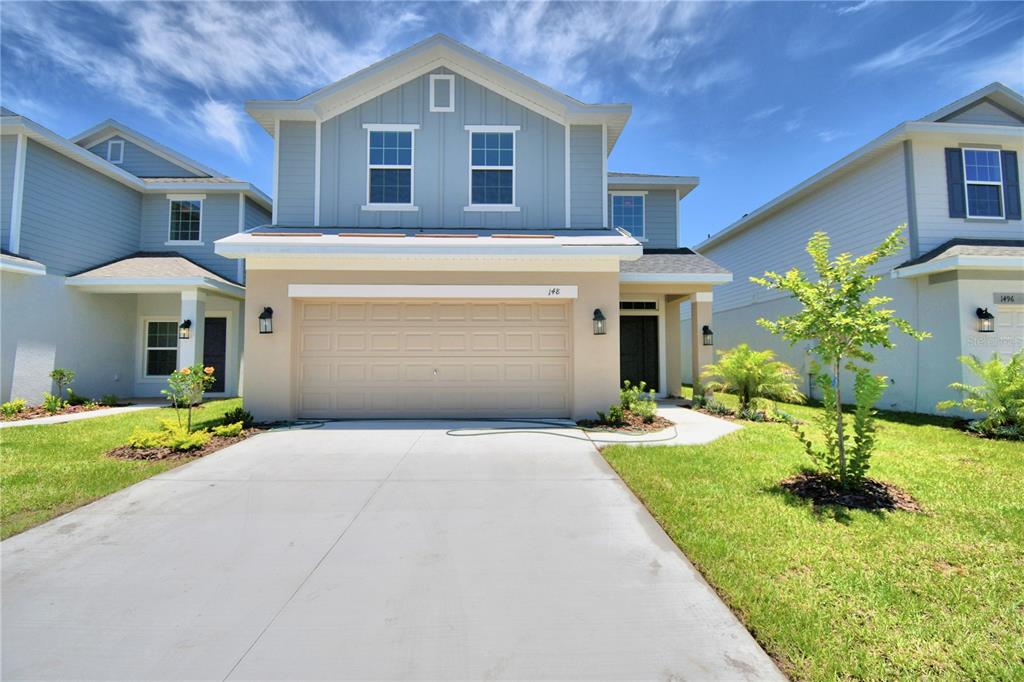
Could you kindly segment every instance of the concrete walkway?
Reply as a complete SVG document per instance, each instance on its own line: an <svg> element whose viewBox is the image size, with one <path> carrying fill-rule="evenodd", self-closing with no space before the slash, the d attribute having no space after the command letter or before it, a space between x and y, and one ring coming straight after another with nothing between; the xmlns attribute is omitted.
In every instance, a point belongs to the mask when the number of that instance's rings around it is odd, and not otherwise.
<svg viewBox="0 0 1024 682"><path fill-rule="evenodd" d="M168 402L155 400L151 403L141 403L68 414L6 422L0 422L0 429L7 428L63 423L120 414L165 406Z"/></svg>
<svg viewBox="0 0 1024 682"><path fill-rule="evenodd" d="M480 423L354 422L312 430L271 432L155 477L3 542L2 679L275 679L404 679L427 680L539 679L778 680L783 677L762 650L580 432L572 429L452 436L450 428L480 428Z"/></svg>
<svg viewBox="0 0 1024 682"><path fill-rule="evenodd" d="M592 439L601 445L619 444L640 445L697 445L709 443L725 435L739 430L743 427L738 424L678 406L677 401L666 400L658 402L658 414L674 423L676 427L649 434L632 434L607 432L588 432Z"/></svg>

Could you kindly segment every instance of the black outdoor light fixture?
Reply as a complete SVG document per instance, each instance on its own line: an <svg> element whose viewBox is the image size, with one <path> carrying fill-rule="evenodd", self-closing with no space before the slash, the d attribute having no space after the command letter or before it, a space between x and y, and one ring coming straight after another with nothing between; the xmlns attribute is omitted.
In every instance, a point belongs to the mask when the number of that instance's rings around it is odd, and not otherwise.
<svg viewBox="0 0 1024 682"><path fill-rule="evenodd" d="M704 325L702 329L703 345L706 346L713 346L713 332L708 325Z"/></svg>
<svg viewBox="0 0 1024 682"><path fill-rule="evenodd" d="M594 335L606 335L606 318L599 308L594 310L593 321L593 331Z"/></svg>
<svg viewBox="0 0 1024 682"><path fill-rule="evenodd" d="M273 328L272 321L273 311L271 307L265 307L258 317L259 323L259 334L268 334L273 333Z"/></svg>
<svg viewBox="0 0 1024 682"><path fill-rule="evenodd" d="M190 319L185 319L179 326L179 339L186 340L190 339L190 331L192 323Z"/></svg>
<svg viewBox="0 0 1024 682"><path fill-rule="evenodd" d="M976 315L978 319L978 332L987 333L994 332L994 316L989 312L987 308L982 308L978 307L976 311Z"/></svg>

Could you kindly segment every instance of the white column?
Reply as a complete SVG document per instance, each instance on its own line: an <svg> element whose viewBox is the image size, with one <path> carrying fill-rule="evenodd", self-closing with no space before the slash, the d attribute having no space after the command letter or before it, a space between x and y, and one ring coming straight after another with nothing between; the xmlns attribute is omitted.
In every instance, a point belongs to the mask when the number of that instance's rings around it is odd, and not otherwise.
<svg viewBox="0 0 1024 682"><path fill-rule="evenodd" d="M692 364L694 396L700 394L707 395L700 382L700 374L705 366L714 362L714 347L703 345L703 326L712 326L712 312L713 298L711 292L697 292L691 298L691 322Z"/></svg>
<svg viewBox="0 0 1024 682"><path fill-rule="evenodd" d="M197 289L190 289L181 292L181 308L179 325L185 320L191 320L190 339L179 339L178 354L178 368L194 365L203 361L205 308L206 293Z"/></svg>

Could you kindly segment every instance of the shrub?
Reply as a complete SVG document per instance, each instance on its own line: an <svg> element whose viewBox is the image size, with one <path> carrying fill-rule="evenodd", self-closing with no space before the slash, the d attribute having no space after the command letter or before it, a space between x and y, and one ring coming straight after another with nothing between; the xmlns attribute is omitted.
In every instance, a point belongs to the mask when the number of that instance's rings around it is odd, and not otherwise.
<svg viewBox="0 0 1024 682"><path fill-rule="evenodd" d="M723 416L729 416L734 415L734 410L722 402L712 399L708 400L702 400L703 409L712 414Z"/></svg>
<svg viewBox="0 0 1024 682"><path fill-rule="evenodd" d="M24 411L27 407L27 401L24 399L14 399L0 405L0 413L6 417L11 417Z"/></svg>
<svg viewBox="0 0 1024 682"><path fill-rule="evenodd" d="M765 400L778 400L786 402L804 402L804 396L797 388L798 374L791 366L776 359L772 350L756 351L744 343L732 349L719 352L719 363L706 365L701 375L705 389L715 392L722 391L736 394L739 398L739 413L750 412L752 407Z"/></svg>
<svg viewBox="0 0 1024 682"><path fill-rule="evenodd" d="M57 396L63 396L67 388L73 381L76 375L74 371L64 368L55 368L50 374L51 379L57 384Z"/></svg>
<svg viewBox="0 0 1024 682"><path fill-rule="evenodd" d="M646 381L641 381L638 385L634 385L628 380L624 380L623 386L620 390L620 407L625 411L636 411L634 407L637 403L644 401L655 402L654 396L655 391L652 389L648 391Z"/></svg>
<svg viewBox="0 0 1024 682"><path fill-rule="evenodd" d="M88 404L92 402L88 397L77 394L70 388L68 388L67 393L68 397L66 403L73 406L84 405Z"/></svg>
<svg viewBox="0 0 1024 682"><path fill-rule="evenodd" d="M204 392L214 381L214 368L198 364L176 370L168 377L168 389L161 391L174 406L179 426L182 421L181 412L185 411L187 415L185 426L187 431L191 431L193 406L202 402Z"/></svg>
<svg viewBox="0 0 1024 682"><path fill-rule="evenodd" d="M105 394L100 398L99 404L110 407L114 407L119 405L120 403L119 397L115 394Z"/></svg>
<svg viewBox="0 0 1024 682"><path fill-rule="evenodd" d="M241 422L243 429L248 429L252 427L255 422L253 415L249 412L241 407L237 407L225 413L224 418L224 424L230 424L236 422Z"/></svg>
<svg viewBox="0 0 1024 682"><path fill-rule="evenodd" d="M44 398L42 403L42 407L51 414L53 414L61 410L65 406L65 402L58 396L52 394L48 393L44 393Z"/></svg>
<svg viewBox="0 0 1024 682"><path fill-rule="evenodd" d="M162 420L162 428L156 431L146 430L137 427L129 437L128 443L130 447L143 449L152 448L167 447L175 451L188 451L200 448L208 443L212 439L212 434L204 428L191 433L186 427L169 420Z"/></svg>
<svg viewBox="0 0 1024 682"><path fill-rule="evenodd" d="M966 395L960 400L941 401L936 407L943 410L957 407L986 416L973 422L973 429L982 434L995 436L1000 431L1011 433L1024 427L1024 349L1012 355L1009 361L1004 363L996 352L988 361L983 362L974 356L962 356L958 359L982 382L978 385L959 383L950 384L950 388L960 391Z"/></svg>
<svg viewBox="0 0 1024 682"><path fill-rule="evenodd" d="M607 421L608 425L615 426L621 426L624 422L624 411L621 405L611 405L609 409Z"/></svg>
<svg viewBox="0 0 1024 682"><path fill-rule="evenodd" d="M631 411L640 417L644 423L652 423L656 415L657 405L653 399L648 400L642 399L632 403L631 407Z"/></svg>
<svg viewBox="0 0 1024 682"><path fill-rule="evenodd" d="M212 431L214 435L224 437L232 437L241 435L243 428L243 422L239 421L218 426L213 427Z"/></svg>

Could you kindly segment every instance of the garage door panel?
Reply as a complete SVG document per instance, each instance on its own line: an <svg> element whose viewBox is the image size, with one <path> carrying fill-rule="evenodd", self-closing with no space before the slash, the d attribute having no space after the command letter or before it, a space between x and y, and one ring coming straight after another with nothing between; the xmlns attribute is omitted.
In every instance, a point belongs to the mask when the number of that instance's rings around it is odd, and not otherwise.
<svg viewBox="0 0 1024 682"><path fill-rule="evenodd" d="M474 417L567 416L570 404L571 348L569 304L564 302L422 301L364 301L350 300L301 302L298 386L299 414L308 417Z"/></svg>

